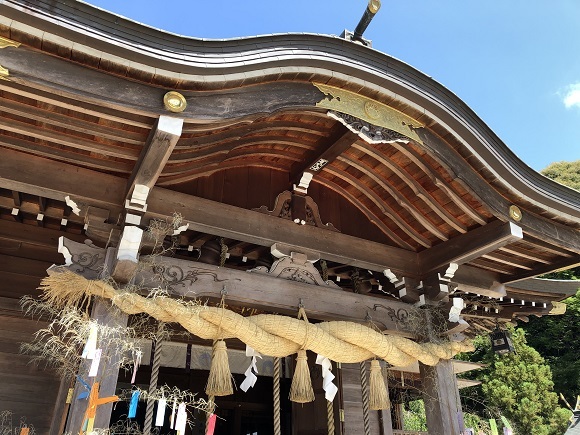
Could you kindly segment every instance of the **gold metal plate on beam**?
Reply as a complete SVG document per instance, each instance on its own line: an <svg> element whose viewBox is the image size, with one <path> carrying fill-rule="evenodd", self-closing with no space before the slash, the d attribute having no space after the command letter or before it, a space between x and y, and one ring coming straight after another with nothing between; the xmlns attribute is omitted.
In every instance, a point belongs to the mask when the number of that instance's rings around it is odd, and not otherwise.
<svg viewBox="0 0 580 435"><path fill-rule="evenodd" d="M8 78L9 74L9 73L8 69L5 68L0 65L0 80L9 80L7 81L11 80Z"/></svg>
<svg viewBox="0 0 580 435"><path fill-rule="evenodd" d="M178 92L174 91L170 91L165 94L163 98L164 106L167 110L175 113L179 113L184 111L187 105L186 99L183 95Z"/></svg>
<svg viewBox="0 0 580 435"><path fill-rule="evenodd" d="M561 315L565 314L566 310L566 304L561 302L552 302L552 308L549 313L551 315Z"/></svg>
<svg viewBox="0 0 580 435"><path fill-rule="evenodd" d="M316 106L347 114L354 116L371 124L389 129L399 133L421 144L422 142L414 130L425 125L403 113L380 102L358 94L336 87L318 83L313 83L319 90L325 94L325 98L316 104Z"/></svg>
<svg viewBox="0 0 580 435"><path fill-rule="evenodd" d="M3 37L0 36L0 49L8 47L19 47L21 44L18 42L11 40L7 38Z"/></svg>
<svg viewBox="0 0 580 435"><path fill-rule="evenodd" d="M509 208L509 215L514 221L519 222L522 218L523 215L522 214L521 210L515 205L511 205Z"/></svg>

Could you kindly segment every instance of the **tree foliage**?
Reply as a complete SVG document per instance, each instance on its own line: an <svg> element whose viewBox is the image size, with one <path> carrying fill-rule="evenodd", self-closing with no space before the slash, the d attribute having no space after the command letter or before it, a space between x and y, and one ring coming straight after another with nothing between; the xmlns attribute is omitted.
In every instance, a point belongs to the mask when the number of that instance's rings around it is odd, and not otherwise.
<svg viewBox="0 0 580 435"><path fill-rule="evenodd" d="M556 162L551 164L540 172L545 176L559 183L580 191L580 160L569 162Z"/></svg>
<svg viewBox="0 0 580 435"><path fill-rule="evenodd" d="M481 336L476 339L476 351L469 357L473 361L479 361L488 365L476 377L482 381L479 403L485 403L485 407L479 407L479 412L482 417L489 418L497 418L502 415L512 422L517 434L552 435L559 435L566 430L569 411L558 406L558 397L554 391L551 370L539 353L527 344L524 331L520 329L512 329L512 338L516 353L500 356L493 353L487 336Z"/></svg>
<svg viewBox="0 0 580 435"><path fill-rule="evenodd" d="M565 300L567 306L566 313L560 316L546 316L539 318L531 318L529 323L523 326L528 342L532 346L544 357L551 368L556 391L561 393L571 401L580 394L580 362L578 346L580 336L580 289L576 295Z"/></svg>
<svg viewBox="0 0 580 435"><path fill-rule="evenodd" d="M531 318L529 323L523 326L529 344L537 350L546 360L551 368L556 391L571 400L580 394L580 359L578 355L578 342L580 335L580 281L578 283L579 291L573 296L564 301L567 306L566 314L559 316L546 316L539 318ZM580 160L570 162L555 162L540 172L545 176L580 191ZM572 280L576 279L580 280L580 267L553 273L544 276L544 278Z"/></svg>

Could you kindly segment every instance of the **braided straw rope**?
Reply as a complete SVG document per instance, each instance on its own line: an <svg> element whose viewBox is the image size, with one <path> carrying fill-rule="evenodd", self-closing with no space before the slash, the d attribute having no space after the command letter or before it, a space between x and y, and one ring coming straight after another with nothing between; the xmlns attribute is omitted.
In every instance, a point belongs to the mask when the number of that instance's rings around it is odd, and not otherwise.
<svg viewBox="0 0 580 435"><path fill-rule="evenodd" d="M245 317L220 307L210 307L194 302L187 302L160 295L148 299L135 293L115 289L104 281L90 281L70 271L51 274L42 280L40 288L44 293L44 298L57 306L76 305L90 296L97 296L108 299L121 310L128 314L146 313L159 321L179 323L192 334L204 339L218 339L237 338L263 355L275 357L284 357L296 353L303 348L325 356L334 361L344 363L354 363L373 358L382 359L394 366L405 366L417 361L432 367L442 359L450 359L458 353L475 350L470 342L417 343L402 337L382 334L364 325L351 322L336 321L313 324L294 318L277 315L260 315Z"/></svg>

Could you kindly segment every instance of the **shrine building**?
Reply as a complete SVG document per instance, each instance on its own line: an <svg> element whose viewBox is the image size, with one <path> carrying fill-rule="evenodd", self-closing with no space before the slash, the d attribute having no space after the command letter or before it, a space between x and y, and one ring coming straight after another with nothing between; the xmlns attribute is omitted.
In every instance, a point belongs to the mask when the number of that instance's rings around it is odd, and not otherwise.
<svg viewBox="0 0 580 435"><path fill-rule="evenodd" d="M464 429L459 387L470 384L456 375L477 366L453 360L453 355L470 348L469 338L533 316L558 315L566 310L561 301L578 290L573 282L543 279L538 276L580 265L580 193L544 177L523 163L458 96L406 63L373 49L360 30L337 36L292 33L221 40L190 38L154 29L84 3L68 0L5 0L0 2L0 411L10 410L16 423L22 418L40 434L85 433L123 422L131 406L113 398L138 389L154 393L162 384L190 391L216 406L210 413L188 408L186 434L210 434L210 417L215 415L215 434L335 435L403 435L402 410L408 399L424 398L429 435L461 434ZM174 328L170 338L142 340L139 369L119 370L113 356L90 376L87 361L80 362L76 376L60 379L51 368L32 364L19 348L50 320L25 316L19 303L23 296L39 297L41 280L56 296L58 276L80 281L74 290L92 299L86 310L95 324L130 326L138 313ZM231 394L205 394L217 350L216 343L224 344L235 386ZM300 363L309 370L314 399L295 399L293 383ZM152 400L139 402L133 421L146 433L152 433ZM376 379L388 395L385 406L372 405ZM175 433L169 404L158 433ZM365 27L376 12L377 0L370 1L360 26ZM240 386L253 376L258 378L246 392ZM101 342L103 356L111 343Z"/></svg>

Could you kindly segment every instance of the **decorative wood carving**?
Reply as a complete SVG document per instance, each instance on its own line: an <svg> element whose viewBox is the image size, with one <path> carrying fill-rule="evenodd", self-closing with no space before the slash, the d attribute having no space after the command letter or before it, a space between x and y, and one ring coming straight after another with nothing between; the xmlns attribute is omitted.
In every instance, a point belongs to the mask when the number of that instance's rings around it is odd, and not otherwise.
<svg viewBox="0 0 580 435"><path fill-rule="evenodd" d="M325 94L325 97L315 105L343 114L347 114L373 125L383 127L401 134L419 143L422 142L420 137L415 133L414 128L423 127L423 124L401 112L375 100L369 98L340 88L318 83L313 83L319 90Z"/></svg>
<svg viewBox="0 0 580 435"><path fill-rule="evenodd" d="M378 126L352 115L331 110L327 114L340 122L352 131L370 143L380 143L391 142L399 140L408 142L410 140L407 136L385 127Z"/></svg>
<svg viewBox="0 0 580 435"><path fill-rule="evenodd" d="M96 279L100 277L104 269L105 256L106 250L91 245L89 239L84 243L79 243L61 236L59 239L59 245L58 252L64 256L66 265L71 270L82 275L88 279Z"/></svg>
<svg viewBox="0 0 580 435"><path fill-rule="evenodd" d="M339 286L330 280L324 281L318 271L308 259L306 255L292 252L291 256L285 256L275 261L269 270L262 266L249 270L249 272L255 273L266 274L272 277L321 286L339 288Z"/></svg>
<svg viewBox="0 0 580 435"><path fill-rule="evenodd" d="M276 217L287 219L303 225L308 224L320 228L327 229L332 231L341 232L330 223L323 223L320 217L320 213L317 205L311 197L294 194L289 191L284 191L277 196L274 207L272 211L268 210L268 206L262 206L253 210Z"/></svg>

